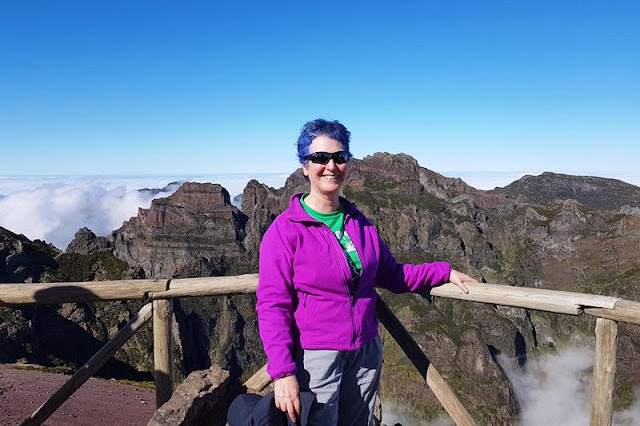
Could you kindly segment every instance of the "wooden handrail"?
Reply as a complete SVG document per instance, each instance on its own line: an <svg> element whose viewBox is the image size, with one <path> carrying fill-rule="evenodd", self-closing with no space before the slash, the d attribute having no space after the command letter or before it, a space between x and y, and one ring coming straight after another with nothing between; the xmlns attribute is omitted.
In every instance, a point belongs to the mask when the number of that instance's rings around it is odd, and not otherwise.
<svg viewBox="0 0 640 426"><path fill-rule="evenodd" d="M167 280L130 280L108 281L79 282L23 284L0 284L0 306L56 304L70 302L94 302L116 300L144 300L150 292L166 290Z"/></svg>
<svg viewBox="0 0 640 426"><path fill-rule="evenodd" d="M230 295L255 293L258 281L258 273L234 276L174 279L167 284L167 280L132 280L76 283L34 284L0 284L0 306L12 306L77 302L97 302L111 300L151 300L193 297ZM430 289L430 295L469 301L524 308L573 315L587 314L598 317L640 325L640 303L613 297L524 287L519 287L491 284L467 284L471 291L467 294L462 293L454 284L446 284Z"/></svg>
<svg viewBox="0 0 640 426"><path fill-rule="evenodd" d="M619 298L589 294L535 288L475 283L465 283L470 291L465 295L457 286L450 284L432 288L429 292L431 295L470 301L525 308L572 315L580 315L585 307L614 309Z"/></svg>
<svg viewBox="0 0 640 426"><path fill-rule="evenodd" d="M168 312L171 298L217 296L255 293L258 281L258 274L247 275L166 280L133 280L39 284L0 284L0 306L10 306L52 304L71 302L96 302L114 300L138 300L153 301L159 310L157 323L164 327L156 338L158 346L154 350L161 366L156 365L157 377L161 377L159 384L161 394L157 394L158 405L167 399L168 391L173 388L170 356L171 350L170 326L171 316ZM573 315L587 314L598 317L596 332L597 347L594 368L594 383L600 383L593 391L591 425L610 425L612 418L612 400L615 372L616 337L617 321L640 325L640 303L613 297L541 289L490 284L468 284L470 292L464 295L456 285L448 283L428 290L427 295L469 301L524 308ZM132 321L133 325L122 330L26 421L25 425L40 424L52 413L79 387L106 361L105 357L109 357L145 322L151 317L152 306L149 302ZM414 356L415 348L403 333L392 333L405 352L425 379L447 411L458 425L474 424L471 418L430 363L424 354ZM264 367L247 382L247 386L256 389L263 388L269 383ZM378 312L383 323L392 318L391 324L398 319L389 311L389 315Z"/></svg>
<svg viewBox="0 0 640 426"><path fill-rule="evenodd" d="M585 308L585 313L596 317L609 319L617 321L640 325L640 302L637 302L625 300L619 300L613 309L601 308Z"/></svg>
<svg viewBox="0 0 640 426"><path fill-rule="evenodd" d="M193 278L181 279L172 279L166 291L155 291L150 293L149 297L155 299L193 297L231 295L246 294L252 294L256 292L258 283L259 274L245 274L245 275L214 277Z"/></svg>

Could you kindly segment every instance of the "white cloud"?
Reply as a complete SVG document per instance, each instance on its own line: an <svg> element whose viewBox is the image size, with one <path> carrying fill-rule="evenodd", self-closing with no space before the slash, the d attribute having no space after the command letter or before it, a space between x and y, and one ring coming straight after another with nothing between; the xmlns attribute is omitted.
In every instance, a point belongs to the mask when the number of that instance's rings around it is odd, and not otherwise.
<svg viewBox="0 0 640 426"><path fill-rule="evenodd" d="M129 190L122 186L109 189L104 180L97 178L91 178L69 183L49 183L33 189L14 192L0 199L0 226L13 232L23 234L31 239L40 239L52 243L63 251L79 228L86 226L98 235L107 235L113 230L121 226L122 222L136 215L139 207L149 208L152 198L159 196L169 196L177 187L176 185L167 191L154 195L148 192Z"/></svg>
<svg viewBox="0 0 640 426"><path fill-rule="evenodd" d="M516 398L521 405L520 425L525 426L544 426L551 425L576 426L589 424L590 418L592 390L592 371L594 352L592 348L574 348L561 351L558 355L548 355L536 360L530 360L522 370L515 361L500 354L497 360L509 378ZM614 413L614 424L620 426L630 426L636 424L640 418L640 400L636 398L635 405L627 410Z"/></svg>
<svg viewBox="0 0 640 426"><path fill-rule="evenodd" d="M288 176L280 173L250 175L244 174L232 174L177 176L26 176L0 176L0 226L16 233L23 234L31 239L41 239L53 244L61 250L65 249L79 228L86 226L99 236L105 236L121 226L123 222L136 215L139 208L148 208L153 198L166 197L177 189L177 185L159 193L137 190L145 188L153 189L163 188L171 182L183 182L187 181L219 183L229 191L231 198L241 193L249 180L254 178L270 186L281 187Z"/></svg>
<svg viewBox="0 0 640 426"><path fill-rule="evenodd" d="M129 190L134 190L146 188L162 188L171 182L208 182L220 184L228 190L232 198L242 192L248 181L254 178L263 183L276 188L282 187L290 174L276 173L263 173L259 174L214 174L192 175L102 175L89 176L87 175L51 176L36 175L32 176L7 176L0 175L0 195L8 195L14 192L32 190L51 184L73 184L80 181L101 181L103 186L108 189L112 189L121 186Z"/></svg>

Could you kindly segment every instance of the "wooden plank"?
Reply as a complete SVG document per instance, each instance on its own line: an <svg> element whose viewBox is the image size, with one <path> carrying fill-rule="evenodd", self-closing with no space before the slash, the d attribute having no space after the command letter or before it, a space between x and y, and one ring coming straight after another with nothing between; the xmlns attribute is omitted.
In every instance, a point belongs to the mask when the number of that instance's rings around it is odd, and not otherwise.
<svg viewBox="0 0 640 426"><path fill-rule="evenodd" d="M158 291L150 293L150 297L154 299L163 298L171 298L194 297L226 295L247 294L251 294L256 292L258 281L258 274L248 274L244 275L179 279L172 279L170 283L168 291Z"/></svg>
<svg viewBox="0 0 640 426"><path fill-rule="evenodd" d="M624 300L619 300L613 309L601 308L585 308L585 313L595 316L609 319L617 321L640 325L640 302Z"/></svg>
<svg viewBox="0 0 640 426"><path fill-rule="evenodd" d="M257 273L237 276L178 279L172 280L167 290L164 280L132 280L78 283L38 284L0 284L0 305L41 304L72 302L92 302L110 300L161 299L242 294L250 294L256 292L258 280ZM574 315L581 314L583 308L594 308L613 309L620 299L604 296L521 287L516 287L491 284L469 284L470 294L464 294L452 283L430 289L430 295L470 301L520 307ZM633 322L638 318L635 308L631 312Z"/></svg>
<svg viewBox="0 0 640 426"><path fill-rule="evenodd" d="M472 301L525 308L574 315L581 315L583 307L599 307L612 309L620 299L612 297L524 287L517 287L491 284L471 283L465 283L470 291L466 294L462 293L457 286L449 283L433 288L427 293L436 296Z"/></svg>
<svg viewBox="0 0 640 426"><path fill-rule="evenodd" d="M409 333L380 297L379 296L376 308L376 313L380 321L398 343L404 352L425 380L447 412L457 425L475 425L475 422L450 388Z"/></svg>
<svg viewBox="0 0 640 426"><path fill-rule="evenodd" d="M266 370L267 365L265 364L261 369L257 371L254 375L245 382L244 385L247 389L248 392L256 393L261 391L267 387L271 382L271 380Z"/></svg>
<svg viewBox="0 0 640 426"><path fill-rule="evenodd" d="M149 292L166 290L166 280L157 280L130 280L56 283L20 284L0 284L0 306L14 305L53 304L72 302L95 302L113 300L144 300Z"/></svg>
<svg viewBox="0 0 640 426"><path fill-rule="evenodd" d="M598 318L596 324L596 345L593 378L593 387L592 402L590 422L590 426L609 426L612 424L613 409L613 397L615 386L615 378L617 367L617 342L618 338L617 329L617 323L613 320Z"/></svg>
<svg viewBox="0 0 640 426"><path fill-rule="evenodd" d="M155 383L156 387L156 407L158 408L170 399L174 391L173 357L172 320L173 308L172 310L173 300L157 300L153 301L153 320Z"/></svg>
<svg viewBox="0 0 640 426"><path fill-rule="evenodd" d="M150 319L152 315L152 304L148 303L121 329L117 332L115 336L88 361L59 389L28 418L21 424L24 426L41 425L79 388L92 376L134 335L136 331Z"/></svg>

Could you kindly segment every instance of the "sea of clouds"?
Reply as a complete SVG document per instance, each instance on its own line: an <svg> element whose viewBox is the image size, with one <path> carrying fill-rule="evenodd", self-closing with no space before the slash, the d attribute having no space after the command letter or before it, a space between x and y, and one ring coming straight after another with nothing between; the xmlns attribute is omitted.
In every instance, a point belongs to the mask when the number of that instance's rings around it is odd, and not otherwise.
<svg viewBox="0 0 640 426"><path fill-rule="evenodd" d="M219 183L229 191L232 200L236 195L241 194L248 181L254 179L275 188L282 187L290 173L270 173L266 174L218 174L183 176L157 175L142 176L132 175L110 176L0 176L0 226L19 234L23 234L30 239L42 239L64 251L77 230L86 226L99 236L105 236L121 226L123 222L136 215L139 208L148 208L154 198L165 197L174 192L185 181ZM505 186L527 174L537 174L541 172L442 172L445 176L462 178L465 182L478 189L489 189ZM640 186L640 174L601 173L600 176L617 178Z"/></svg>
<svg viewBox="0 0 640 426"><path fill-rule="evenodd" d="M185 181L219 183L229 191L232 199L236 195L241 194L248 181L253 177L270 186L282 187L287 176L280 174L266 174L255 176L227 174L223 175L177 176L0 176L0 226L14 233L23 234L30 239L40 239L52 244L64 251L80 227L87 227L100 236L105 236L121 226L123 222L136 215L139 208L148 208L154 198L166 197L172 194Z"/></svg>
<svg viewBox="0 0 640 426"><path fill-rule="evenodd" d="M547 426L551 425L580 426L589 424L590 418L592 387L592 372L594 353L593 348L570 348L529 361L523 369L517 361L499 354L497 360L510 381L516 399L520 405L520 416L518 424L522 426ZM431 423L419 421L408 416L399 406L383 401L383 422L389 425L400 423L406 425L435 426L446 426L455 424L448 416ZM636 395L635 404L628 409L614 413L613 424L617 426L637 426L640 418L640 395Z"/></svg>

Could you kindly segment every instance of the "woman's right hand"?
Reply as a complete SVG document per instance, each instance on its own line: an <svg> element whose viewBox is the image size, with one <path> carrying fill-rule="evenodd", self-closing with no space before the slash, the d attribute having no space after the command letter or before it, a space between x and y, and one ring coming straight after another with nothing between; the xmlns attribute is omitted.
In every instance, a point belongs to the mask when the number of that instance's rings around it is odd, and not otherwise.
<svg viewBox="0 0 640 426"><path fill-rule="evenodd" d="M292 375L277 379L274 383L274 398L276 407L289 415L290 419L294 422L297 422L299 416L301 411L300 405L299 386L297 379L295 375Z"/></svg>

